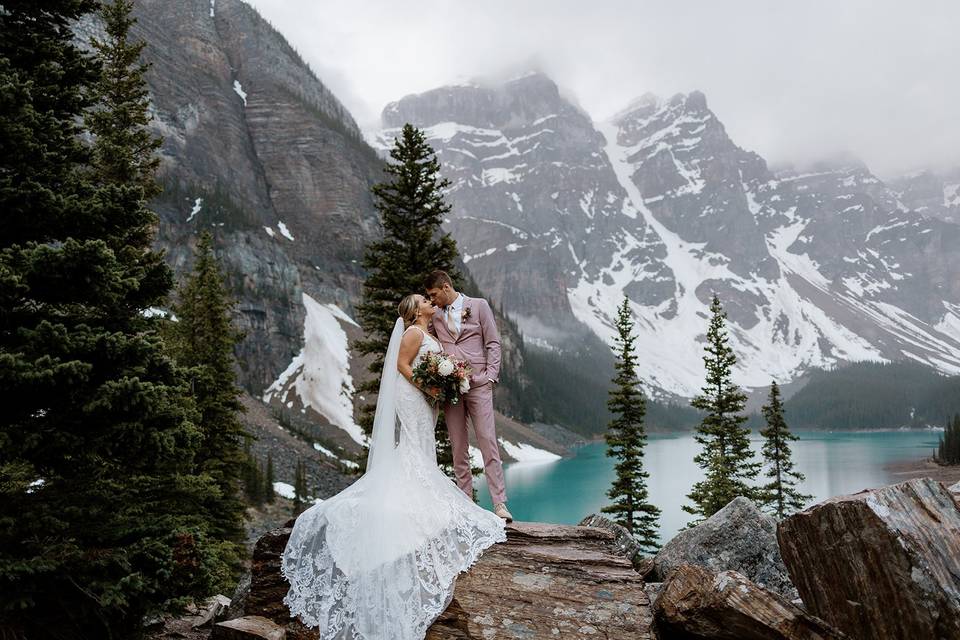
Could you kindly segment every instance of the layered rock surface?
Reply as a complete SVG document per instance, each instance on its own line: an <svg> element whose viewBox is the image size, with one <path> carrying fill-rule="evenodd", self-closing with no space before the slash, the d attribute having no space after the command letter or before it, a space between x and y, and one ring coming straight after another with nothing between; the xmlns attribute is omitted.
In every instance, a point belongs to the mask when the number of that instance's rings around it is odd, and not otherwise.
<svg viewBox="0 0 960 640"><path fill-rule="evenodd" d="M839 627L852 638L878 640L901 638L960 638L960 504L943 485L930 479L920 479L823 501L781 522L777 534L786 565L808 611Z"/></svg>
<svg viewBox="0 0 960 640"><path fill-rule="evenodd" d="M469 570L458 578L452 603L428 631L429 640L547 637L578 638L612 637L652 638L650 605L642 580L628 560L616 552L613 533L598 528L526 523L508 525L508 541L489 548ZM273 531L261 538L254 552L251 589L245 600L245 617L261 616L284 628L287 638L315 639L317 634L291 618L282 601L288 586L280 574L279 559L290 533L288 528Z"/></svg>

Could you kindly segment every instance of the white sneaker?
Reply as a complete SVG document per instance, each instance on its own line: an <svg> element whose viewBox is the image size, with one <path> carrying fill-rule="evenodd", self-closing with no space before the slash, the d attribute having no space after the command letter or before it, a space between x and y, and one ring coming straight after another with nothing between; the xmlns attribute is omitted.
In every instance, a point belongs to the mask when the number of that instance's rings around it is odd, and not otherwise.
<svg viewBox="0 0 960 640"><path fill-rule="evenodd" d="M508 523L513 521L512 515L507 508L505 503L497 503L494 509L494 513L498 516L503 519Z"/></svg>

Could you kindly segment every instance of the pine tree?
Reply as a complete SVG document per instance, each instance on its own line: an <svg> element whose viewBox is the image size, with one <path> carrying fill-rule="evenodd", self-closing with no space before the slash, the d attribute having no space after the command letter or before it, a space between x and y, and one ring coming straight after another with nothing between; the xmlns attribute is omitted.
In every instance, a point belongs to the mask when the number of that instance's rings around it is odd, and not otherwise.
<svg viewBox="0 0 960 640"><path fill-rule="evenodd" d="M268 453L264 485L264 498L267 503L273 503L275 500L275 495L273 487L275 480L275 472L271 453Z"/></svg>
<svg viewBox="0 0 960 640"><path fill-rule="evenodd" d="M370 244L365 253L363 265L369 272L363 286L365 295L357 310L366 338L355 344L360 353L373 356L368 368L373 375L358 388L369 397L378 392L385 353L397 315L397 304L406 295L423 291L423 281L430 272L437 269L445 270L457 284L460 276L454 265L458 254L455 241L441 229L441 224L452 208L444 201L443 190L450 186L449 181L440 177L440 166L422 131L407 123L390 151L391 161L384 167L389 180L373 187L376 208L381 216L384 234L382 239ZM453 466L445 424L439 419L437 427L438 462ZM367 436L371 433L375 403L369 403L361 409L360 423Z"/></svg>
<svg viewBox="0 0 960 640"><path fill-rule="evenodd" d="M761 408L767 427L760 432L765 441L762 451L765 464L768 468L766 475L772 480L758 490L758 497L762 505L771 511L776 518L782 519L791 513L800 509L812 496L800 493L795 486L804 480L804 475L794 470L789 442L799 440L797 436L791 433L784 419L784 411L778 384L774 381L771 386L767 404Z"/></svg>
<svg viewBox="0 0 960 640"><path fill-rule="evenodd" d="M168 340L170 349L179 365L188 368L193 398L200 415L201 445L195 460L197 472L213 478L219 490L219 497L208 506L213 535L227 543L233 543L239 560L245 536L243 524L245 509L240 493L245 431L240 421L240 415L244 409L239 400L241 392L236 382L234 348L243 335L233 326L230 312L234 304L227 294L220 269L213 252L213 241L211 233L204 231L198 240L193 271L178 290L178 302L172 307L177 320L168 324Z"/></svg>
<svg viewBox="0 0 960 640"><path fill-rule="evenodd" d="M628 301L625 299L618 311L616 323L617 335L615 339L617 347L616 375L613 379L614 388L609 391L608 406L614 417L606 432L607 455L617 460L615 467L616 477L607 495L613 500L613 504L603 507L602 512L614 514L614 520L625 527L637 540L644 551L653 552L658 548L658 523L660 510L648 502L649 495L645 480L650 476L643 468L643 459L646 437L644 420L646 411L645 400L636 375L635 339Z"/></svg>
<svg viewBox="0 0 960 640"><path fill-rule="evenodd" d="M707 374L703 391L690 402L692 406L706 414L699 425L695 439L704 448L694 459L705 472L704 480L697 482L688 496L693 502L693 506L686 505L682 508L689 513L708 518L738 496L755 497L755 490L747 483L759 473L759 463L753 461L749 443L749 429L740 426L748 419L743 413L747 397L732 380L732 369L736 362L725 328L726 314L723 310L719 299L715 294L710 309L712 315L708 329L704 360Z"/></svg>
<svg viewBox="0 0 960 640"><path fill-rule="evenodd" d="M953 465L960 464L960 415L955 415L952 421L948 420L943 434L941 435L937 451L935 453L934 459L941 464L946 465Z"/></svg>
<svg viewBox="0 0 960 640"><path fill-rule="evenodd" d="M209 595L224 579L223 551L209 538L205 512L197 506L215 497L216 487L192 471L198 436L184 375L164 353L156 320L143 316L143 309L163 303L173 278L160 257L150 247L156 217L146 206L152 169L145 168L133 185L107 173L100 162L102 141L94 134L92 146L84 143L81 128L85 112L94 105L109 115L111 108L101 92L101 61L78 51L70 25L96 6L90 0L4 3L0 16L0 204L4 217L4 233L0 235L0 388L5 404L0 421L0 576L5 596L0 603L0 626L15 636L73 638L136 638L141 632L143 618L189 598ZM105 14L109 39L120 32ZM117 154L135 157L135 149L118 149ZM117 128L136 126L117 120Z"/></svg>

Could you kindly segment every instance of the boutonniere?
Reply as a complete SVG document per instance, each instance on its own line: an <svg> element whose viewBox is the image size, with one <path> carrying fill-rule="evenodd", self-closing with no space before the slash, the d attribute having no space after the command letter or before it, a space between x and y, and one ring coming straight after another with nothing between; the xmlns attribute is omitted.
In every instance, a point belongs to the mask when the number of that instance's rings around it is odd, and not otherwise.
<svg viewBox="0 0 960 640"><path fill-rule="evenodd" d="M471 308L467 307L463 309L461 316L461 322L465 321L471 317Z"/></svg>

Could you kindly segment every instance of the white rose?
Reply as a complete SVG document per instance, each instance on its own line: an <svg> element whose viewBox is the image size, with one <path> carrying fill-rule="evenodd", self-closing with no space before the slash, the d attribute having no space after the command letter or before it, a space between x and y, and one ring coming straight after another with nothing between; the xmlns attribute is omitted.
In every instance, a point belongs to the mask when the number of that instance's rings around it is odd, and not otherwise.
<svg viewBox="0 0 960 640"><path fill-rule="evenodd" d="M455 368L453 363L449 360L442 360L438 366L438 373L442 376L446 377L452 374Z"/></svg>
<svg viewBox="0 0 960 640"><path fill-rule="evenodd" d="M460 384L460 392L462 393L466 393L468 392L470 388L470 384L469 379L464 379Z"/></svg>

